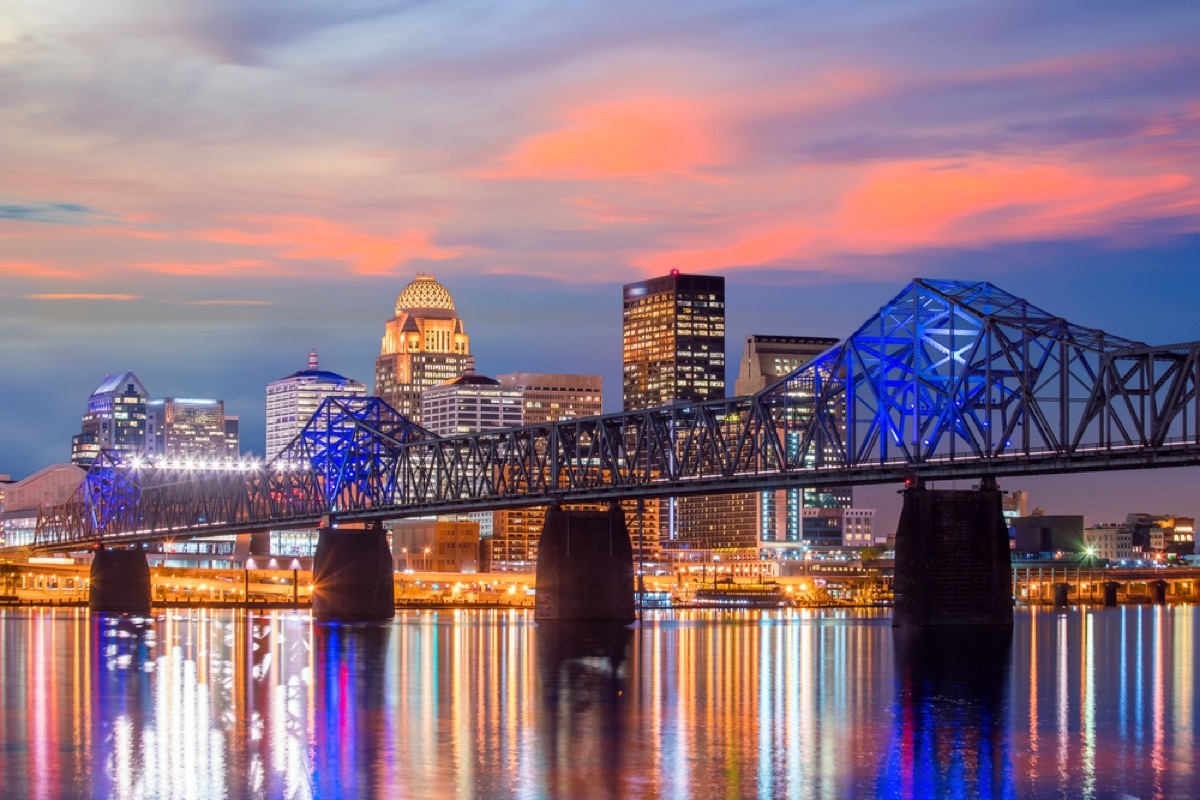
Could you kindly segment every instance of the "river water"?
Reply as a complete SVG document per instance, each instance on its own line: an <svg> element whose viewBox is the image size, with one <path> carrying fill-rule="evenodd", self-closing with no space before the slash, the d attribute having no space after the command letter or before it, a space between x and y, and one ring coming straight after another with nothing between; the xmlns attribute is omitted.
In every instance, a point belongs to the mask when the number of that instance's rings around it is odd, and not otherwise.
<svg viewBox="0 0 1200 800"><path fill-rule="evenodd" d="M889 798L964 797L1200 798L1196 657L1200 654L1200 608L1130 607L1062 612L1019 609L1012 633L899 636L885 613L807 610L650 612L634 629L553 630L520 611L427 611L403 614L386 626L318 625L299 612L175 611L141 622L67 610L0 610L0 795L6 798L276 798L335 797L584 798Z"/></svg>

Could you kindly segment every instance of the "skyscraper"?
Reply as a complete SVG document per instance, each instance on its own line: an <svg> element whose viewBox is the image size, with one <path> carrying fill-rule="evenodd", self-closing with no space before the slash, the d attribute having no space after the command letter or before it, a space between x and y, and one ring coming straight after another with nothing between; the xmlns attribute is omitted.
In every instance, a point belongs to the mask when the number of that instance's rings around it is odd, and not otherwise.
<svg viewBox="0 0 1200 800"><path fill-rule="evenodd" d="M147 429L145 455L153 457L177 458L182 457L222 458L229 454L226 439L226 419L223 400L183 398L158 398L147 401Z"/></svg>
<svg viewBox="0 0 1200 800"><path fill-rule="evenodd" d="M673 270L669 275L623 286L623 404L626 411L667 405L676 401L697 402L725 397L725 308L724 277L717 276L685 275ZM659 505L657 519L644 517L642 523L658 533L664 549L685 543L691 546L706 546L711 543L698 541L704 519L720 513L721 501L712 498L670 499ZM691 528L696 537L687 535L688 519L693 521Z"/></svg>
<svg viewBox="0 0 1200 800"><path fill-rule="evenodd" d="M666 405L676 401L702 401L725 397L725 307L724 278L717 276L685 275L673 270L669 275L623 286L623 406L626 411Z"/></svg>
<svg viewBox="0 0 1200 800"><path fill-rule="evenodd" d="M90 466L97 453L102 449L128 456L140 455L144 451L146 434L146 404L148 392L131 370L117 375L107 375L105 379L89 397L87 409L81 420L81 432L73 437L71 463L86 468Z"/></svg>
<svg viewBox="0 0 1200 800"><path fill-rule="evenodd" d="M450 293L431 275L419 274L400 292L395 305L395 317L386 323L380 354L376 360L374 393L412 422L421 424L421 395L423 391L474 371L474 358L469 351L469 340Z"/></svg>
<svg viewBox="0 0 1200 800"><path fill-rule="evenodd" d="M266 390L266 457L271 460L284 449L304 427L327 396L365 396L365 386L361 383L319 368L317 350L310 351L307 369L296 372L284 378L268 383Z"/></svg>

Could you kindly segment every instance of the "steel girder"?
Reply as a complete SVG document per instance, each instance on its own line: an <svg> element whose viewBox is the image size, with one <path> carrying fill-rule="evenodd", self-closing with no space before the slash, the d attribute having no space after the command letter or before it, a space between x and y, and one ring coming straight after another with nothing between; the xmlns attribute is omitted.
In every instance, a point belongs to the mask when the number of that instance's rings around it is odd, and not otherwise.
<svg viewBox="0 0 1200 800"><path fill-rule="evenodd" d="M246 471L167 476L163 470L129 470L127 481L89 476L89 486L114 486L111 496L79 496L39 525L38 545L59 548L65 543L312 524L323 515L365 519L563 502L791 487L823 487L899 480L907 475L948 478L1200 463L1200 342L1157 348L1069 323L987 283L916 280L843 342L755 396L439 438L410 423L377 398L330 398L275 462ZM141 498L129 503L129 485L137 485ZM123 469L109 460L99 470Z"/></svg>

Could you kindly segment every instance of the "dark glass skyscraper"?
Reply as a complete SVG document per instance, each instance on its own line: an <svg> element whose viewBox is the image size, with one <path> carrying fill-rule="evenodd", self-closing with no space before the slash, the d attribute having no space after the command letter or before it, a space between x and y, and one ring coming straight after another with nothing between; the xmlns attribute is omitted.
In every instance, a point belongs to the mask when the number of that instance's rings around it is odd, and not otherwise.
<svg viewBox="0 0 1200 800"><path fill-rule="evenodd" d="M673 271L667 276L625 285L623 291L623 406L626 411L665 405L675 401L703 401L725 397L725 303L724 278L717 276L686 275Z"/></svg>

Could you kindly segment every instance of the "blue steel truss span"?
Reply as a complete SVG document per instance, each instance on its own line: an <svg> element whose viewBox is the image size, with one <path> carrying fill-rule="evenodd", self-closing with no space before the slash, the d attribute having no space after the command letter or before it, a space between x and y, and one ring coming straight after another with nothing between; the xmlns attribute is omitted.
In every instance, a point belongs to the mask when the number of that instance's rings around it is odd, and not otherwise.
<svg viewBox="0 0 1200 800"><path fill-rule="evenodd" d="M908 478L937 479L1190 465L1200 463L1200 342L1154 347L1070 323L988 284L919 279L910 284L846 340L755 396L440 438L409 422L377 398L329 398L285 451L270 463L164 464L121 463L102 454L71 501L41 515L36 542L41 549L318 524L325 517L356 521L529 505L768 489L896 482Z"/></svg>

